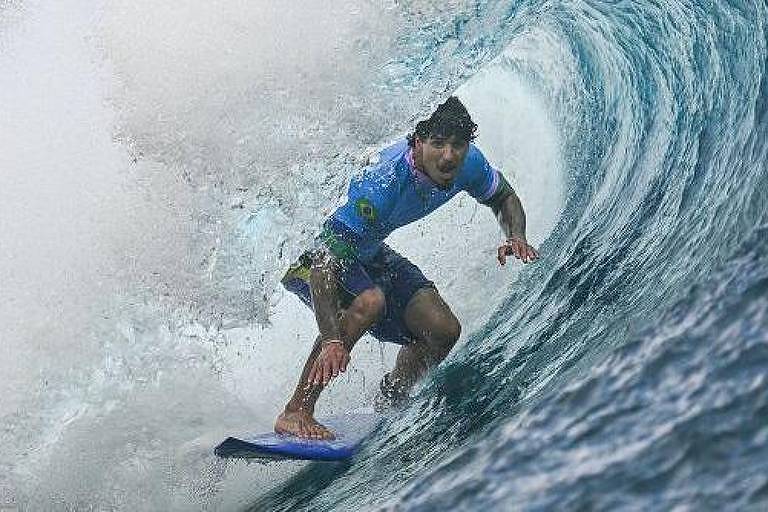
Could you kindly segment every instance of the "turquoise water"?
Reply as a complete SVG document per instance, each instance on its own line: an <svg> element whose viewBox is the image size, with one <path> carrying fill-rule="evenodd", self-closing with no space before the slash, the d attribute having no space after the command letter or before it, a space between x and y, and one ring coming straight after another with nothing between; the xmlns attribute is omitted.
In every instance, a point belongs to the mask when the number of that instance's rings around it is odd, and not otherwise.
<svg viewBox="0 0 768 512"><path fill-rule="evenodd" d="M553 233L542 246L543 261L527 269L485 326L472 333L457 355L437 372L412 405L372 439L364 453L346 467L311 466L254 504L253 510L270 509L522 510L706 509L759 510L768 506L768 325L768 99L767 8L763 2L476 2L477 26L459 16L441 38L424 37L425 53L438 52L456 40L451 59L488 49L536 30L562 44L579 89L578 103L551 101L555 116L566 127L564 151L569 178L567 205ZM509 62L509 73L523 73L535 87L550 90L560 75L524 62Z"/></svg>
<svg viewBox="0 0 768 512"><path fill-rule="evenodd" d="M0 2L0 106L9 114L0 128L0 374L0 507L28 510L646 510L692 509L763 510L768 507L768 9L764 2L509 2L493 1L320 3L275 8L270 2L189 2L182 6L68 0L56 3ZM490 214L461 201L394 237L393 243L435 280L464 325L463 338L448 360L419 387L409 408L388 418L355 459L345 464L250 465L217 461L211 448L230 432L269 430L315 334L312 318L278 288L279 274L312 237L366 153L397 138L453 90L463 97L480 124L480 145L516 187L528 212L530 237L543 256L537 264L498 271L492 264L498 233ZM324 414L367 405L394 352L367 339L356 349L353 371L329 391L320 406Z"/></svg>

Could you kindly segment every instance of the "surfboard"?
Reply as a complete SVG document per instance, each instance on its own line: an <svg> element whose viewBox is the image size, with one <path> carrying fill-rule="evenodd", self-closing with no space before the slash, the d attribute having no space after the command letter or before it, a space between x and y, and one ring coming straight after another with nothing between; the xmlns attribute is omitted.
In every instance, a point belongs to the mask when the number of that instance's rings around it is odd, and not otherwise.
<svg viewBox="0 0 768 512"><path fill-rule="evenodd" d="M227 438L214 449L215 454L223 458L235 458L256 459L266 461L296 460L335 461L348 459L356 453L365 438L376 428L382 417L374 413L348 413L343 415L318 418L319 422L333 430L336 436L334 440L321 440L305 439L290 435L278 434L274 432L257 433Z"/></svg>

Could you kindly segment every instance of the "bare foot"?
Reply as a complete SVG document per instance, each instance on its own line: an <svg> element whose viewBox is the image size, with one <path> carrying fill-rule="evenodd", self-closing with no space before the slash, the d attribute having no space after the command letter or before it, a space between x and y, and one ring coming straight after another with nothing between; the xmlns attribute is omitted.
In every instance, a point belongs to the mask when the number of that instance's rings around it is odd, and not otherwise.
<svg viewBox="0 0 768 512"><path fill-rule="evenodd" d="M291 434L302 438L330 440L335 438L334 433L326 427L316 421L310 413L302 410L296 411L285 411L278 416L274 428L275 432L282 434Z"/></svg>

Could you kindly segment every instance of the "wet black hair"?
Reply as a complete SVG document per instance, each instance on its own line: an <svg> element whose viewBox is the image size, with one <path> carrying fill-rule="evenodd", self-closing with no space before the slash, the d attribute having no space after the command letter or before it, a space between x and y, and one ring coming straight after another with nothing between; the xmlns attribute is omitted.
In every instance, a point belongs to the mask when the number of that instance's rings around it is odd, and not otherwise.
<svg viewBox="0 0 768 512"><path fill-rule="evenodd" d="M448 137L455 136L459 139L469 143L476 138L477 124L473 122L466 108L456 96L450 96L444 103L440 104L430 117L417 123L414 132L408 136L408 145L414 147L416 138L424 140L432 136Z"/></svg>

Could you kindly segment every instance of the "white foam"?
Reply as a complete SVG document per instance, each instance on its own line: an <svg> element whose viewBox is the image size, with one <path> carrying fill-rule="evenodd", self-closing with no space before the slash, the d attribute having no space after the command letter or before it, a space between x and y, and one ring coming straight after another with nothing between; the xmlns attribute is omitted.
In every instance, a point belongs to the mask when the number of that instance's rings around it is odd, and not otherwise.
<svg viewBox="0 0 768 512"><path fill-rule="evenodd" d="M317 219L316 203L329 207L343 175L324 181L329 148L353 146L349 138L361 133L360 147L387 135L390 110L366 107L393 101L367 89L369 78L388 55L392 20L378 7L347 2L332 6L316 1L313 9L262 2L188 2L179 7L142 1L118 4L64 0L33 3L9 29L0 58L0 107L5 115L0 129L0 406L5 446L0 463L0 492L10 477L30 508L114 506L126 509L184 509L217 502L217 491L225 488L229 505L247 499L286 477L286 470L255 475L252 468L221 469L209 460L205 447L228 428L267 429L290 391L316 332L311 314L294 297L280 293L267 297L271 326L223 330L195 308L222 312L230 304L220 297L216 275L223 249L229 194L245 181L275 209L255 208L264 222L251 254L265 255L255 268L272 279L282 264L272 246ZM557 137L546 103L500 60L459 90L482 129L479 144L516 187L528 212L530 240L541 243L555 222L562 197ZM515 278L513 269L498 270L494 254L500 233L490 213L466 197L393 237L393 243L435 280L469 330L489 312ZM365 406L396 349L365 341L356 350L351 373L328 391L320 407L329 412ZM294 218L285 203L313 196L313 204L296 206Z"/></svg>
<svg viewBox="0 0 768 512"><path fill-rule="evenodd" d="M366 107L347 108L340 90L362 98L370 59L387 53L374 51L377 33L385 47L392 35L380 8L349 3L278 6L272 2L192 2L179 7L148 2L115 3L63 0L59 2L24 2L24 10L3 26L0 83L0 287L0 407L4 447L0 459L0 507L10 500L30 508L114 506L129 509L187 508L204 502L221 475L204 472L199 450L201 432L223 434L224 425L270 425L274 410L253 412L262 403L274 404L279 393L244 397L221 390L222 361L229 340L211 323L193 321L199 309L220 310L207 256L219 241L225 206L216 202L253 174L257 183L283 180L287 168L347 136L346 127L361 124L354 114ZM296 346L264 344L281 355L295 355ZM270 366L251 381L276 382ZM247 159L251 155L271 163L268 171ZM324 136L329 125L339 129Z"/></svg>

